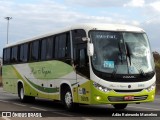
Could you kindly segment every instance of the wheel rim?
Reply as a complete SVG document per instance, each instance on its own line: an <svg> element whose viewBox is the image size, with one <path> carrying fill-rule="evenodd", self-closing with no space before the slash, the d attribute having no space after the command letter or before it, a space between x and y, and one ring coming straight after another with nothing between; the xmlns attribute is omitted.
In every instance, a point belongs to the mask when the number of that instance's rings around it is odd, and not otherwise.
<svg viewBox="0 0 160 120"><path fill-rule="evenodd" d="M20 90L20 97L23 101L24 95L24 89L22 87Z"/></svg>
<svg viewBox="0 0 160 120"><path fill-rule="evenodd" d="M68 108L70 108L70 107L72 103L72 96L70 92L67 92L65 95L65 102Z"/></svg>

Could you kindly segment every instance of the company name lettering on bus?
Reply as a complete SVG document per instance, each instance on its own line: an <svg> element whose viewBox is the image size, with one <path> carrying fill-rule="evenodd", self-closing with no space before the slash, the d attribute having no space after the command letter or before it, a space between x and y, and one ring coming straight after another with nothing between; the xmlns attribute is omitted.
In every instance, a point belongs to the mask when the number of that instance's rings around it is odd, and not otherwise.
<svg viewBox="0 0 160 120"><path fill-rule="evenodd" d="M117 39L116 35L96 35L96 38L101 39Z"/></svg>
<svg viewBox="0 0 160 120"><path fill-rule="evenodd" d="M36 74L43 74L45 78L48 74L51 74L51 70L47 70L47 68L45 67L39 68L41 69L36 69L33 67L31 67L31 73Z"/></svg>
<svg viewBox="0 0 160 120"><path fill-rule="evenodd" d="M108 87L113 88L127 88L129 86L125 85L111 85Z"/></svg>

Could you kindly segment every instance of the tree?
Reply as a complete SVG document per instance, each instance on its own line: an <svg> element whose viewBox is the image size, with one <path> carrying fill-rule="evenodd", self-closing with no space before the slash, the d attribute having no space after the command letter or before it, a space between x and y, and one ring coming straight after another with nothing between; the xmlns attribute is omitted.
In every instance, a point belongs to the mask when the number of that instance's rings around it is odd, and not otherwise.
<svg viewBox="0 0 160 120"><path fill-rule="evenodd" d="M155 63L156 75L156 79L157 91L159 91L160 89L160 54L157 52L153 52L153 55Z"/></svg>

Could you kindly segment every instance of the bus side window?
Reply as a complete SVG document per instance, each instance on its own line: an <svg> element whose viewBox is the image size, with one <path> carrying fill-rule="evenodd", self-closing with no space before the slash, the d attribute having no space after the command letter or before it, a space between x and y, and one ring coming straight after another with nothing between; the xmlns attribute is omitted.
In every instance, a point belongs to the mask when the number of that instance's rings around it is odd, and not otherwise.
<svg viewBox="0 0 160 120"><path fill-rule="evenodd" d="M30 59L32 61L37 61L39 58L39 41L34 41L33 43L32 41L30 48L31 46L30 50L31 50L30 54L31 52Z"/></svg>
<svg viewBox="0 0 160 120"><path fill-rule="evenodd" d="M19 61L22 62L27 62L28 60L28 52L29 54L28 49L29 51L28 47L28 43L24 44L20 45L20 46L19 50L20 48L20 52L19 56L20 54Z"/></svg>
<svg viewBox="0 0 160 120"><path fill-rule="evenodd" d="M52 36L48 38L47 37L46 46L46 59L48 60L52 58L53 56L53 36Z"/></svg>
<svg viewBox="0 0 160 120"><path fill-rule="evenodd" d="M70 34L71 33L67 32L66 42L66 46L65 57L70 58L71 58L71 49L70 38Z"/></svg>
<svg viewBox="0 0 160 120"><path fill-rule="evenodd" d="M72 30L72 39L73 43L72 41L73 45L73 55L74 63L78 64L77 63L78 55L76 55L80 53L77 53L78 46L79 47L82 43L82 45L87 43L84 41L82 41L82 37L86 37L86 32L82 29L74 29L76 30Z"/></svg>
<svg viewBox="0 0 160 120"><path fill-rule="evenodd" d="M20 45L20 59L19 57L20 62L23 62L24 54L24 48L23 50L24 46L25 45Z"/></svg>
<svg viewBox="0 0 160 120"><path fill-rule="evenodd" d="M64 33L57 35L56 34L55 41L55 49L54 47L55 51L54 49L54 55L56 59L70 58L70 39L69 32L65 33Z"/></svg>
<svg viewBox="0 0 160 120"><path fill-rule="evenodd" d="M5 64L9 64L10 62L10 60L11 48L7 48L5 49L4 50L4 57L3 55L4 58L3 63Z"/></svg>
<svg viewBox="0 0 160 120"><path fill-rule="evenodd" d="M3 49L3 64L6 64L6 49Z"/></svg>
<svg viewBox="0 0 160 120"><path fill-rule="evenodd" d="M41 42L41 60L51 60L49 59L53 58L53 36L46 38L44 38Z"/></svg>
<svg viewBox="0 0 160 120"><path fill-rule="evenodd" d="M46 44L46 40L44 38L41 42L41 60L46 60L46 46L47 48Z"/></svg>
<svg viewBox="0 0 160 120"><path fill-rule="evenodd" d="M8 50L4 49L3 50L3 64L6 64L7 60L6 54L7 56L6 51Z"/></svg>
<svg viewBox="0 0 160 120"><path fill-rule="evenodd" d="M58 44L59 46L59 37L57 35L55 38L55 45L54 56L57 60L58 56L59 50Z"/></svg>
<svg viewBox="0 0 160 120"><path fill-rule="evenodd" d="M18 47L16 46L14 47L12 47L11 58L11 62L14 63L18 62Z"/></svg>
<svg viewBox="0 0 160 120"><path fill-rule="evenodd" d="M61 58L64 58L65 57L66 45L66 34L61 34L59 37L59 56L57 57Z"/></svg>

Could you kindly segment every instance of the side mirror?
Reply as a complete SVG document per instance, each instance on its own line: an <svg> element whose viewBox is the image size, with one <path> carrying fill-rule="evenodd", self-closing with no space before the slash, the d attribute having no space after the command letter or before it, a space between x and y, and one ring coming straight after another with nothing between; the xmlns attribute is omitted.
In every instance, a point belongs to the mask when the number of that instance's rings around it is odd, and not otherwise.
<svg viewBox="0 0 160 120"><path fill-rule="evenodd" d="M87 52L88 56L93 56L94 52L94 47L93 43L87 43L87 48L88 46Z"/></svg>
<svg viewBox="0 0 160 120"><path fill-rule="evenodd" d="M90 38L86 37L82 37L82 41L85 41L90 42Z"/></svg>

